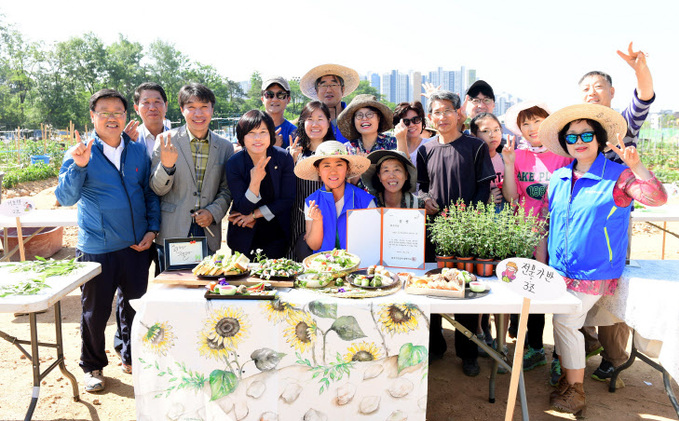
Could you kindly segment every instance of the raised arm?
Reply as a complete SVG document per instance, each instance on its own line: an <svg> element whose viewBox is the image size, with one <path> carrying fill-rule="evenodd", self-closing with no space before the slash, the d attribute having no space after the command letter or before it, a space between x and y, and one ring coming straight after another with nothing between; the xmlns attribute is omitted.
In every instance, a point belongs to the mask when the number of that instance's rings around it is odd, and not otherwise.
<svg viewBox="0 0 679 421"><path fill-rule="evenodd" d="M629 43L627 54L619 50L616 53L634 69L637 80L637 90L638 98L643 101L648 101L652 99L654 95L652 76L646 62L646 54L640 50L635 52L633 49L633 42Z"/></svg>
<svg viewBox="0 0 679 421"><path fill-rule="evenodd" d="M519 198L517 182L515 175L515 140L512 140L503 147L502 154L505 165L502 192L505 199L509 202L517 202Z"/></svg>

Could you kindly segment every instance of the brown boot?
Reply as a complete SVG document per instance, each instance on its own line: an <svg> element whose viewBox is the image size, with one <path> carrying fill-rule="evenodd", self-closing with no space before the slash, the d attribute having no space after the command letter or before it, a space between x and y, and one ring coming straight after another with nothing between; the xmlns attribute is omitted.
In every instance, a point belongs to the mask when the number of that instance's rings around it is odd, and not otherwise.
<svg viewBox="0 0 679 421"><path fill-rule="evenodd" d="M550 405L551 409L561 412L572 413L577 417L585 415L586 407L586 402L583 383L577 383L569 385L568 389L562 394L550 399Z"/></svg>
<svg viewBox="0 0 679 421"><path fill-rule="evenodd" d="M563 373L554 389L550 394L550 402L558 396L563 395L568 389L569 385L566 379L565 373L564 375Z"/></svg>

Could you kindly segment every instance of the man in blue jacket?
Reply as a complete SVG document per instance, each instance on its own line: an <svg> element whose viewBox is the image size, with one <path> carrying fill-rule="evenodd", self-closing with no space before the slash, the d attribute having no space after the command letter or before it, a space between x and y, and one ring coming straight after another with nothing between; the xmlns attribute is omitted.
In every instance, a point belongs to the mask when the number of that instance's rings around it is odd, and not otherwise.
<svg viewBox="0 0 679 421"><path fill-rule="evenodd" d="M81 302L82 306L81 327L82 344L80 365L85 373L84 381L86 392L104 391L105 383L102 371L107 364L104 332L111 310L111 304L117 289L122 298L117 307L123 343L122 351L123 371L131 373L131 358L130 337L132 321L135 313L129 303L130 299L140 298L146 292L149 264L149 248L153 243L160 226L159 200L149 187L150 161L144 145L132 141L123 131L126 120L127 101L119 92L104 88L90 97L90 114L94 129L94 138L84 144L76 131L77 144L66 153L60 172L56 195L61 204L68 206L78 203L78 239L76 254L80 261L93 261L101 264L102 272L81 287Z"/></svg>

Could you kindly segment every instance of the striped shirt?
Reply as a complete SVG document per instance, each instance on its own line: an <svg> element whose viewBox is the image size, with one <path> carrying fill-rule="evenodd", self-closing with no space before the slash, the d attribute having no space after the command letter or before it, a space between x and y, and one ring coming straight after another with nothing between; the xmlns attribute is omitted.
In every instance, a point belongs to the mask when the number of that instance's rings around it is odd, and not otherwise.
<svg viewBox="0 0 679 421"><path fill-rule="evenodd" d="M632 100L626 109L621 113L627 122L628 126L627 137L637 138L640 129L648 115L651 104L655 101L655 93L650 100L646 101L639 99L637 89L634 90Z"/></svg>
<svg viewBox="0 0 679 421"><path fill-rule="evenodd" d="M296 196L293 204L293 208L291 214L291 246L287 257L294 260L301 261L295 253L295 246L300 236L304 235L306 231L305 215L304 213L305 199L314 192L323 186L322 181L314 181L306 180L295 177L296 181ZM308 157L313 155L313 151L307 151L307 154L300 154L296 164Z"/></svg>

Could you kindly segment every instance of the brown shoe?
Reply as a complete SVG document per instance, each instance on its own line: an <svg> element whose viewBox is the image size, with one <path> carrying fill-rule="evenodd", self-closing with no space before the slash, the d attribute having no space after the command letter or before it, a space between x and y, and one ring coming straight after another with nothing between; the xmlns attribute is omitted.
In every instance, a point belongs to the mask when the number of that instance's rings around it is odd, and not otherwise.
<svg viewBox="0 0 679 421"><path fill-rule="evenodd" d="M564 394L568 389L569 385L566 379L565 373L564 375L563 373L555 387L555 388L550 394L550 402L556 398L556 397Z"/></svg>
<svg viewBox="0 0 679 421"><path fill-rule="evenodd" d="M561 412L569 413L573 414L577 417L584 416L586 411L586 402L583 383L577 383L575 384L569 385L568 389L562 394L550 399L550 405L551 409Z"/></svg>

